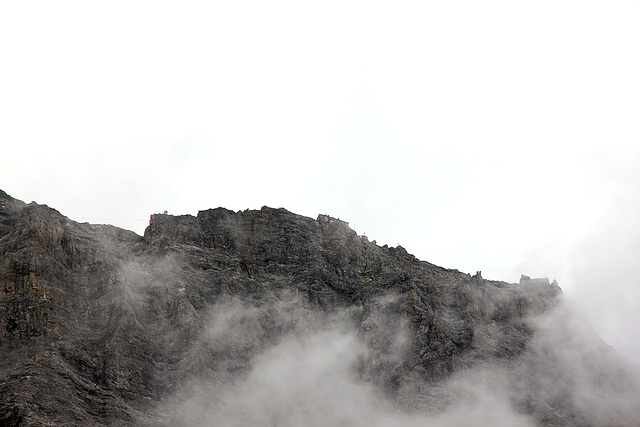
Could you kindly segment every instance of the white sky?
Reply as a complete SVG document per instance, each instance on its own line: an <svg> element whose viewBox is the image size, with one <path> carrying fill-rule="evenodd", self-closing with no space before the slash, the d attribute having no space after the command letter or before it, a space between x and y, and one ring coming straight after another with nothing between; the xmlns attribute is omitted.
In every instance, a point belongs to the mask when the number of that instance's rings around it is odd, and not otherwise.
<svg viewBox="0 0 640 427"><path fill-rule="evenodd" d="M588 310L597 330L613 345L640 361L640 287L635 266L640 258L640 162L640 0L432 1L401 2L299 1L0 1L0 188L21 200L47 204L79 221L112 223L142 234L151 213L196 214L198 210L221 206L236 210L270 205L313 217L322 212L345 220L379 244L402 245L421 259L466 272L483 271L484 278L517 281L521 273L558 279L562 287Z"/></svg>

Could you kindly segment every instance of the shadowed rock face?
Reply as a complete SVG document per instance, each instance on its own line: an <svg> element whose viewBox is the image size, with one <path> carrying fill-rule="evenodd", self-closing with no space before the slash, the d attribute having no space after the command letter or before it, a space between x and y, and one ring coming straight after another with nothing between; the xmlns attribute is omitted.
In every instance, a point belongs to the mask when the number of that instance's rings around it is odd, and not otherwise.
<svg viewBox="0 0 640 427"><path fill-rule="evenodd" d="M418 260L400 247L381 247L354 232L345 222L321 214L316 220L278 209L236 212L221 208L202 211L196 216L153 215L143 237L117 227L75 223L48 206L19 202L0 190L0 425L217 425L185 413L187 397L196 383L219 388L252 376L261 357L286 340L331 327L351 330L365 349L348 368L359 383L375 388L394 409L410 414L441 414L460 396L447 385L465 371L499 372L515 412L540 425L634 425L637 406L604 402L613 414L603 419L589 411L589 396L577 400L575 390L587 384L615 399L615 393L637 393L622 361L592 333L576 335L571 327L573 317L548 320L560 305L561 291L556 283L524 276L518 284L490 281ZM567 356L562 346L570 346L578 356Z"/></svg>

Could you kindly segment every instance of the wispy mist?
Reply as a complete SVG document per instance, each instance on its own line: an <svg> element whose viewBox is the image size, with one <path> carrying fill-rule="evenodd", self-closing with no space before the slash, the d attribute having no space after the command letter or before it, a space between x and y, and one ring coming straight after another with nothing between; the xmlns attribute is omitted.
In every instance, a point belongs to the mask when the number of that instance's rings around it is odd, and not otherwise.
<svg viewBox="0 0 640 427"><path fill-rule="evenodd" d="M401 337L393 355L375 348L375 340L385 336L402 336L410 331L397 329L400 323L385 313L384 304L370 313L363 324L376 324L376 332L359 331L354 321L362 314L357 308L330 313L317 313L299 299L289 297L259 306L235 300L213 306L204 340L191 350L191 359L198 358L206 367L186 382L185 387L168 402L163 410L172 425L215 426L263 425L268 426L443 426L534 426L540 421L524 414L530 405L546 408L548 421L552 424L554 412L559 414L574 403L581 413L574 416L577 422L592 422L596 425L608 425L606 420L615 421L615 425L633 425L633 414L638 414L636 385L632 379L621 377L625 371L614 353L607 355L608 348L564 303L548 314L530 320L537 333L521 359L478 365L459 372L443 383L431 383L408 377L403 387L411 392L391 394L372 373L372 368L403 359L406 341Z"/></svg>
<svg viewBox="0 0 640 427"><path fill-rule="evenodd" d="M589 167L598 178L592 183L597 193L606 194L606 202L591 225L579 235L569 241L545 245L528 254L514 271L514 275L526 271L557 278L569 298L585 312L586 319L604 340L640 365L640 278L637 261L640 256L640 221L638 217L640 178L637 169L639 157L635 149L616 154L608 153L590 159ZM580 220L581 214L575 217ZM586 212L586 216L594 214Z"/></svg>

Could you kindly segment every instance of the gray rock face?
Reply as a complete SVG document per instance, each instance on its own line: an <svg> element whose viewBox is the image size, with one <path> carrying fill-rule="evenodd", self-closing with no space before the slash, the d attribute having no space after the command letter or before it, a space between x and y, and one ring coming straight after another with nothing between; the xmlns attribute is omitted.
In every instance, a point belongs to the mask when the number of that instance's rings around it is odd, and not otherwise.
<svg viewBox="0 0 640 427"><path fill-rule="evenodd" d="M421 425L476 425L483 394L469 391L469 377L509 407L499 422L483 411L493 425L571 425L637 425L639 415L637 387L628 365L564 308L558 283L523 276L518 284L490 281L418 260L400 247L381 247L354 232L345 222L321 214L316 220L278 209L236 212L217 207L194 216L153 215L143 237L116 227L75 223L48 206L20 202L0 192L0 426L61 425ZM451 412L456 408L477 408L470 412ZM452 417L467 414L467 422ZM257 395L259 387L272 391ZM355 394L363 401L350 401ZM322 407L322 417L313 415Z"/></svg>

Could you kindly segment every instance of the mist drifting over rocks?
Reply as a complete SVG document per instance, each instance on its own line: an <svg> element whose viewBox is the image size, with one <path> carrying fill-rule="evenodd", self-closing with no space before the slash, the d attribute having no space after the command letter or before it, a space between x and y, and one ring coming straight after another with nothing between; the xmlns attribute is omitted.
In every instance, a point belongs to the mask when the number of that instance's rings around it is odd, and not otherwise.
<svg viewBox="0 0 640 427"><path fill-rule="evenodd" d="M221 208L202 211L196 216L153 215L144 237L115 227L75 223L48 206L22 203L0 191L0 353L0 425L335 426L635 426L640 418L640 395L635 368L600 339L564 297L556 282L523 276L518 284L494 281L420 261L400 247L382 247L351 230L346 222L322 214L315 220L280 209L234 212Z"/></svg>

